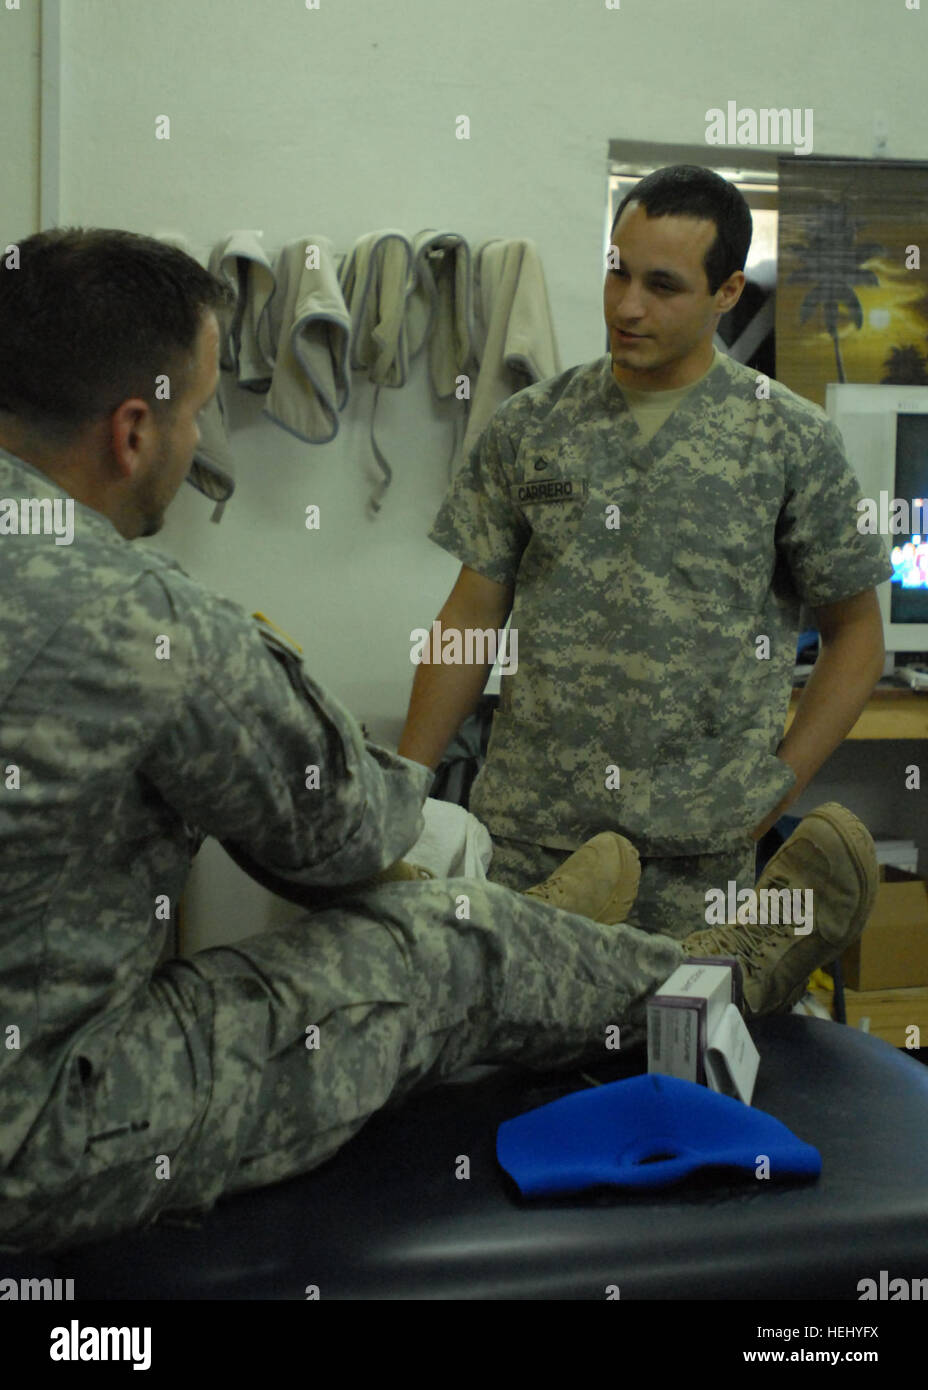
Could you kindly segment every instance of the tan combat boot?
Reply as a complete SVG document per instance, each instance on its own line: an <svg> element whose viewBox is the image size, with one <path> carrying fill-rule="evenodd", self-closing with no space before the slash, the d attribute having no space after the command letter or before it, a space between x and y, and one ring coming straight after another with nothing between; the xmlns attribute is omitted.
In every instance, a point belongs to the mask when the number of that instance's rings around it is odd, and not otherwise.
<svg viewBox="0 0 928 1390"><path fill-rule="evenodd" d="M637 895L641 871L638 852L628 839L615 832L601 832L589 840L544 881L523 893L561 910L580 915L602 924L615 924L623 922Z"/></svg>
<svg viewBox="0 0 928 1390"><path fill-rule="evenodd" d="M788 1011L804 993L810 974L838 958L862 933L871 912L880 879L873 838L858 818L837 803L826 803L809 813L766 865L755 888L757 907L762 910L761 890L779 893L782 908L782 891L811 890L812 930L807 923L729 924L699 931L684 939L680 944L688 956L732 955L740 960L744 974L745 1011L748 1017Z"/></svg>

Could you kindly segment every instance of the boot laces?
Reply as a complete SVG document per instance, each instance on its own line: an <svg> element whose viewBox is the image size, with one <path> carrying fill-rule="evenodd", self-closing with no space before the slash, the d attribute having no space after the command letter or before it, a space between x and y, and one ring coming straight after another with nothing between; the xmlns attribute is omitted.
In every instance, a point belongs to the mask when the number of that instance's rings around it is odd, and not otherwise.
<svg viewBox="0 0 928 1390"><path fill-rule="evenodd" d="M775 934L781 931L784 923L745 923L736 921L711 929L715 940L732 951L734 955L744 957L750 966L761 966L766 950L775 939ZM765 885L765 889L777 890L790 887L787 880L773 875ZM774 934L769 931L772 926Z"/></svg>

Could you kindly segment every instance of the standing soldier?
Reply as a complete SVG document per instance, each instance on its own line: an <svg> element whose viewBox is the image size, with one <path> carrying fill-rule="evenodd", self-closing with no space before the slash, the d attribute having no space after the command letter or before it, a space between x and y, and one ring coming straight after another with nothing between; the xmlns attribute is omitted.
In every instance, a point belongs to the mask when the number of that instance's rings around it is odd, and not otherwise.
<svg viewBox="0 0 928 1390"><path fill-rule="evenodd" d="M859 490L836 430L818 407L721 354L712 344L717 324L740 297L752 226L748 207L737 188L706 169L675 165L637 183L617 209L603 298L611 352L519 392L499 408L456 478L431 535L462 562L461 573L438 619L443 630L511 626L518 631L519 670L504 677L485 764L472 788L470 808L493 835L491 878L520 890L549 873L589 836L608 829L628 837L641 856L641 882L628 922L681 939L704 920L706 890L754 884L755 843L797 797L855 722L883 668L882 626L873 586L891 575L884 543L856 529ZM487 666L421 665L417 671L399 753L432 767L486 684ZM789 731L783 738L801 602L814 609L823 649ZM836 824L858 825L849 812L835 811Z"/></svg>

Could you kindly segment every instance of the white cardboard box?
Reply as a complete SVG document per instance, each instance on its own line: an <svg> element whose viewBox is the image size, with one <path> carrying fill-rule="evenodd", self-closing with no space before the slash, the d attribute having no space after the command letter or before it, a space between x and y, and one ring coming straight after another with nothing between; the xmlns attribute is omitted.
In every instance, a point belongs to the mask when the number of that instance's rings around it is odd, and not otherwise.
<svg viewBox="0 0 928 1390"><path fill-rule="evenodd" d="M648 1071L661 1073L707 1085L704 1057L710 1039L721 1021L725 1008L733 1003L734 979L731 965L692 960L680 965L647 1003L648 1041Z"/></svg>
<svg viewBox="0 0 928 1390"><path fill-rule="evenodd" d="M759 1055L743 1019L741 966L735 959L727 958L688 958L647 1003L649 1072L657 1072L692 1081L750 1104L759 1064Z"/></svg>

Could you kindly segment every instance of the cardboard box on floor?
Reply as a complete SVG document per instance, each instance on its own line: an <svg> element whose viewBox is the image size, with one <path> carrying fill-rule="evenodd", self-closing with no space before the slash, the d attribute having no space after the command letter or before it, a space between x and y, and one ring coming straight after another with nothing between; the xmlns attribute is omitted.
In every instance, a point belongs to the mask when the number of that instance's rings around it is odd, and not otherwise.
<svg viewBox="0 0 928 1390"><path fill-rule="evenodd" d="M871 915L861 937L842 957L845 984L852 990L869 990L889 988L912 988L928 986L928 882L922 877L908 873L891 865L883 865L880 869L881 882Z"/></svg>

